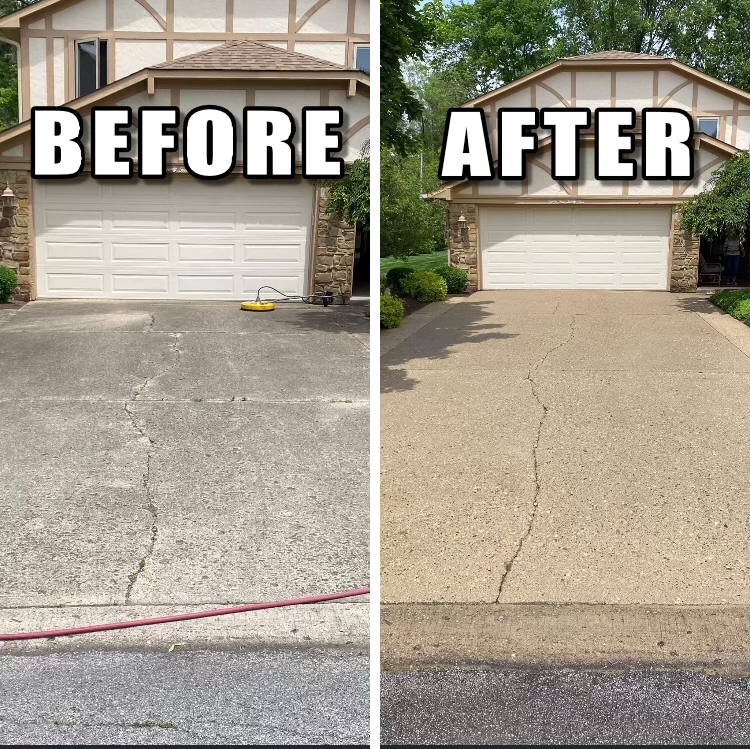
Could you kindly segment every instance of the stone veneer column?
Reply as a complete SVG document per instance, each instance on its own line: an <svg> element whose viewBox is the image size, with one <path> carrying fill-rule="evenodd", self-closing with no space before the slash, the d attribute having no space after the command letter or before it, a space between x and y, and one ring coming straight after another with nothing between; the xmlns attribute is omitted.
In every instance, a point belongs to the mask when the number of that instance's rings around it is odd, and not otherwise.
<svg viewBox="0 0 750 749"><path fill-rule="evenodd" d="M679 227L679 213L673 208L670 239L669 291L674 292L693 292L697 290L698 284L698 276L700 243L698 239L683 231Z"/></svg>
<svg viewBox="0 0 750 749"><path fill-rule="evenodd" d="M466 289L470 292L478 291L479 283L478 252L477 223L477 207L473 204L462 204L450 203L449 208L449 264L467 271L469 278ZM462 231L458 225L458 218L463 214L468 222L468 229Z"/></svg>
<svg viewBox="0 0 750 749"><path fill-rule="evenodd" d="M0 193L4 190L7 182L17 197L17 208L3 208L0 220L0 264L10 267L18 273L19 287L13 298L22 301L27 301L34 297L34 283L33 270L31 266L30 241L31 210L29 197L30 172L23 170L0 170Z"/></svg>
<svg viewBox="0 0 750 749"><path fill-rule="evenodd" d="M331 291L336 295L341 295L345 303L349 303L352 293L354 257L355 251L356 231L338 215L329 215L326 211L326 190L319 187L316 201L317 211L312 259L313 269L313 292ZM334 302L339 303L339 297Z"/></svg>

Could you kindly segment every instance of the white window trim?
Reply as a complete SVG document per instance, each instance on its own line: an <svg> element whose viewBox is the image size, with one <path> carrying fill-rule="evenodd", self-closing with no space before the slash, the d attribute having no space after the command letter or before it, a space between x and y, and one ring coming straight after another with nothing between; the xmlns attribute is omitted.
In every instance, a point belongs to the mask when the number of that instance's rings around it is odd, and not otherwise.
<svg viewBox="0 0 750 749"><path fill-rule="evenodd" d="M78 48L80 44L92 42L95 42L96 62L96 90L101 89L100 74L100 39L97 37L89 37L91 38L77 39L74 43L74 55L75 77L75 92L76 98L81 96L80 90L79 69L79 59Z"/></svg>

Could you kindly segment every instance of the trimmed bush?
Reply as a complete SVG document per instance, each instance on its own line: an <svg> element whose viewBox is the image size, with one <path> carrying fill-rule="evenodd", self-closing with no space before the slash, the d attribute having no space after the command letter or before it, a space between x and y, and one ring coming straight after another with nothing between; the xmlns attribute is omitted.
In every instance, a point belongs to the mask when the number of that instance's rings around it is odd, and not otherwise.
<svg viewBox="0 0 750 749"><path fill-rule="evenodd" d="M749 325L750 325L750 295L747 291L736 289L738 290L726 290L714 293L710 298L711 302L735 318Z"/></svg>
<svg viewBox="0 0 750 749"><path fill-rule="evenodd" d="M381 295L384 293L387 287L387 279L385 274L384 274L380 276L380 291Z"/></svg>
<svg viewBox="0 0 750 749"><path fill-rule="evenodd" d="M18 278L14 270L8 267L0 265L0 303L7 303L17 288L18 282Z"/></svg>
<svg viewBox="0 0 750 749"><path fill-rule="evenodd" d="M433 271L426 270L415 272L405 278L402 282L402 288L404 293L408 296L422 302L431 302L444 300L447 295L447 285L445 280L439 275Z"/></svg>
<svg viewBox="0 0 750 749"><path fill-rule="evenodd" d="M397 294L403 293L403 280L414 273L414 269L406 265L402 265L400 266L395 266L388 271L386 275L386 286Z"/></svg>
<svg viewBox="0 0 750 749"><path fill-rule="evenodd" d="M446 281L448 294L455 294L463 292L468 282L468 272L456 267L446 265L435 268L435 272Z"/></svg>
<svg viewBox="0 0 750 749"><path fill-rule="evenodd" d="M404 313L403 303L398 299L389 295L380 295L380 317L381 327L389 329L399 327L403 321Z"/></svg>

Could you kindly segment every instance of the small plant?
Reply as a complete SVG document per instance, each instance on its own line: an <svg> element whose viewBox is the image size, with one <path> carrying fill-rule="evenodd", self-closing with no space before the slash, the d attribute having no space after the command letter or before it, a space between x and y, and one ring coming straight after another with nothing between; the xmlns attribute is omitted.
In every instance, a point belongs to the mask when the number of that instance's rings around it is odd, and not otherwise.
<svg viewBox="0 0 750 749"><path fill-rule="evenodd" d="M380 319L382 327L388 329L396 328L400 326L403 320L404 314L404 310L403 303L398 299L389 295L381 295L380 300Z"/></svg>
<svg viewBox="0 0 750 749"><path fill-rule="evenodd" d="M713 294L710 298L711 302L735 318L749 325L750 325L750 293L743 290L724 290Z"/></svg>
<svg viewBox="0 0 750 749"><path fill-rule="evenodd" d="M381 295L386 292L387 284L387 276L384 274L380 276L380 291Z"/></svg>
<svg viewBox="0 0 750 749"><path fill-rule="evenodd" d="M408 296L422 302L431 302L444 300L447 295L447 285L445 279L433 271L425 270L423 271L418 271L408 276L402 283L403 292Z"/></svg>
<svg viewBox="0 0 750 749"><path fill-rule="evenodd" d="M386 286L397 294L404 294L403 285L404 280L415 272L414 269L406 265L402 265L400 266L395 266L388 271L386 275Z"/></svg>
<svg viewBox="0 0 750 749"><path fill-rule="evenodd" d="M463 292L468 282L468 273L462 269L452 266L445 265L435 268L435 272L446 281L448 294L455 294Z"/></svg>
<svg viewBox="0 0 750 749"><path fill-rule="evenodd" d="M17 288L18 282L18 278L14 270L6 266L0 265L0 303L7 303Z"/></svg>

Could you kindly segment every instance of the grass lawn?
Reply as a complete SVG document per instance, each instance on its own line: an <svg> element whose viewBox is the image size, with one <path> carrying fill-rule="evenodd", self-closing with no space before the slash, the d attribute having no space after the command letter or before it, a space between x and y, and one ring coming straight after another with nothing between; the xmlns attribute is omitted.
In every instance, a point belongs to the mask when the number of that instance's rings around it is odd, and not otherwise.
<svg viewBox="0 0 750 749"><path fill-rule="evenodd" d="M734 290L723 290L715 293L710 297L710 301L723 310L732 316L750 326L750 293L741 289Z"/></svg>
<svg viewBox="0 0 750 749"><path fill-rule="evenodd" d="M406 265L417 270L429 270L448 263L448 255L447 251L411 256L401 259L393 257L389 257L381 258L380 263L381 274L385 273L392 268L399 265Z"/></svg>

